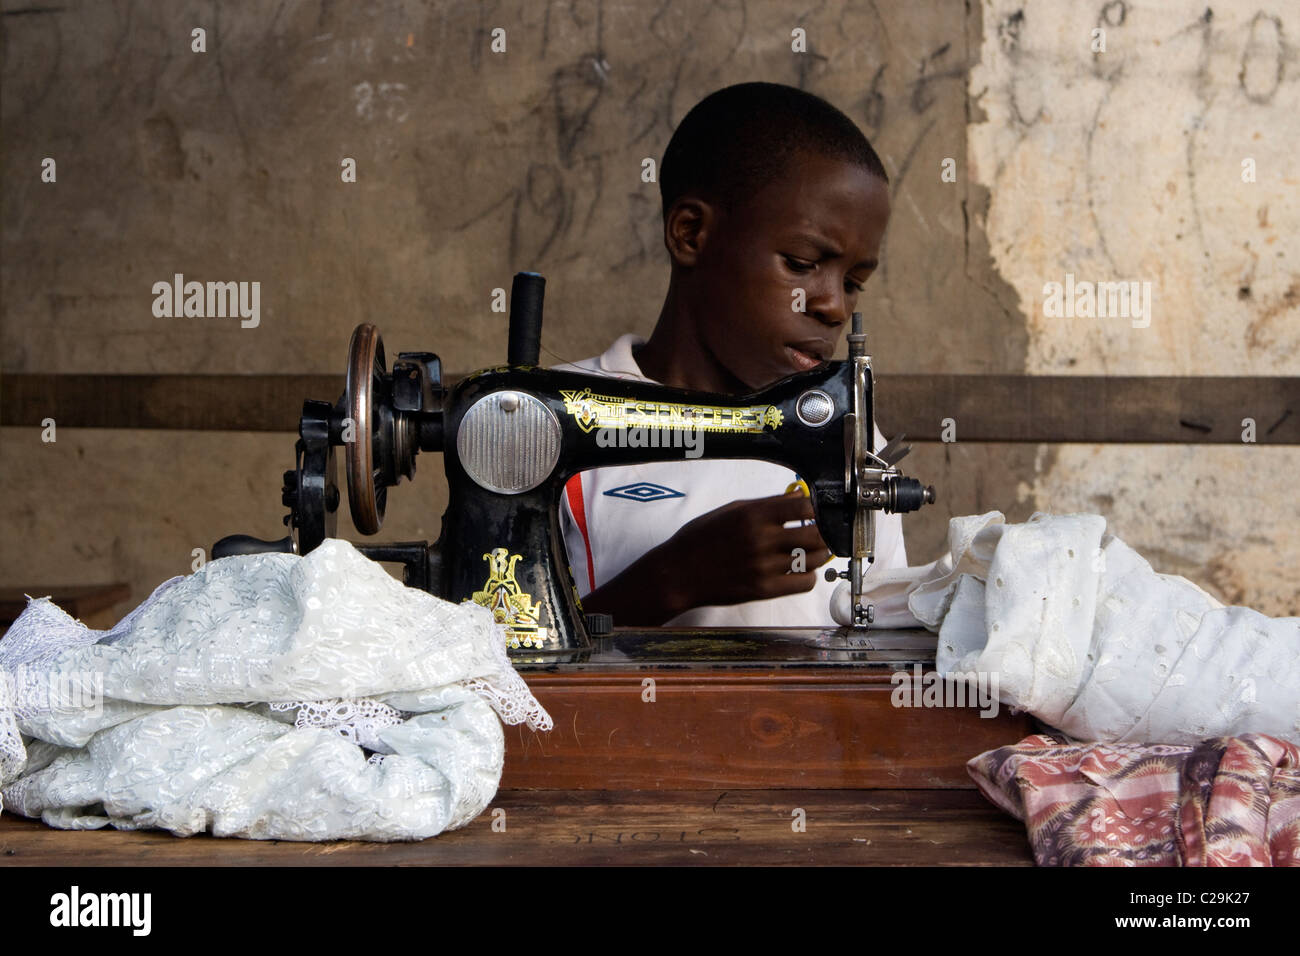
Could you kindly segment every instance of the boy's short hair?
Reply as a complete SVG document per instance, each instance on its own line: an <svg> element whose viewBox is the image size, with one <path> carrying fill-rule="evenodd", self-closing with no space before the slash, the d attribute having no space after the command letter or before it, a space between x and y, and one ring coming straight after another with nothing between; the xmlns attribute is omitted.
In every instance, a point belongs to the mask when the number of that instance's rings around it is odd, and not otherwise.
<svg viewBox="0 0 1300 956"><path fill-rule="evenodd" d="M752 81L723 88L704 98L689 111L672 135L660 163L659 178L664 218L678 198L690 192L722 203L729 211L737 208L784 171L792 158L801 152L837 158L856 164L888 184L888 177L880 159L865 136L847 115L819 96L786 85Z"/></svg>

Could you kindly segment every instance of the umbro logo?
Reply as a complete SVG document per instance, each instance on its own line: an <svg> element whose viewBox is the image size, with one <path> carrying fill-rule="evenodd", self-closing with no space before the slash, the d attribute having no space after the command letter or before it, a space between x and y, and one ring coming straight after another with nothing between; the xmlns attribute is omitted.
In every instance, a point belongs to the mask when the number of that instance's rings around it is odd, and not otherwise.
<svg viewBox="0 0 1300 956"><path fill-rule="evenodd" d="M606 491L603 495L643 502L678 497L685 497L683 493L674 490L660 485L648 482L638 482Z"/></svg>

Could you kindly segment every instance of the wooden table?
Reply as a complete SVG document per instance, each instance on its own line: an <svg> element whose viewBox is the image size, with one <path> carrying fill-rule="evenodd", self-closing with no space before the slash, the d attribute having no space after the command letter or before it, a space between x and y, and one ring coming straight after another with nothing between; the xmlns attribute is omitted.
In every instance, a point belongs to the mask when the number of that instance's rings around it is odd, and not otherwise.
<svg viewBox="0 0 1300 956"><path fill-rule="evenodd" d="M1029 716L1002 712L987 720L973 707L898 707L893 701L894 675L934 670L935 636L923 631L873 631L847 636L813 628L751 633L691 630L622 631L568 660L519 658L514 664L556 722L549 734L508 726L502 789L489 808L466 828L419 843L278 843L112 830L65 832L6 814L0 820L0 865L599 865L1033 865L1024 826L991 805L976 789L965 769L967 760L986 750L1016 742L1037 729ZM494 830L495 810L505 810L505 832ZM794 829L795 809L803 809L804 832Z"/></svg>
<svg viewBox="0 0 1300 956"><path fill-rule="evenodd" d="M522 865L545 866L598 865L823 865L1032 866L1024 825L1005 815L972 790L694 790L690 791L501 791L486 812L464 828L417 843L387 844L344 842L317 844L220 839L205 835L182 839L160 831L62 831L6 813L0 819L0 866L183 866ZM794 809L804 810L805 832L793 830ZM496 808L505 811L503 832L493 830Z"/></svg>

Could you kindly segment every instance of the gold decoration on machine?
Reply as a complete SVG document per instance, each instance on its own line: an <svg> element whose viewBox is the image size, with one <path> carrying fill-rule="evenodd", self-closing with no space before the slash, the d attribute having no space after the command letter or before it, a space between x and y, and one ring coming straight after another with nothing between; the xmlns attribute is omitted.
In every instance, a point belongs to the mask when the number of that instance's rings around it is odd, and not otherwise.
<svg viewBox="0 0 1300 956"><path fill-rule="evenodd" d="M769 428L775 429L783 423L783 413L774 405L728 407L649 401L596 394L587 387L579 391L561 390L566 412L572 415L581 430L588 433L597 428L627 429L632 427L742 433L760 433Z"/></svg>
<svg viewBox="0 0 1300 956"><path fill-rule="evenodd" d="M505 625L508 646L512 648L526 647L539 648L547 641L548 628L539 626L540 606L534 604L530 595L522 590L515 579L515 567L523 556L519 554L511 554L504 548L497 548L482 556L489 564L489 577L482 590L474 592L470 597L474 602L492 611L495 622Z"/></svg>
<svg viewBox="0 0 1300 956"><path fill-rule="evenodd" d="M512 367L508 365L502 365L493 367L485 368L474 371L465 376L461 381L470 381L478 378L511 371ZM529 366L519 366L523 368Z"/></svg>

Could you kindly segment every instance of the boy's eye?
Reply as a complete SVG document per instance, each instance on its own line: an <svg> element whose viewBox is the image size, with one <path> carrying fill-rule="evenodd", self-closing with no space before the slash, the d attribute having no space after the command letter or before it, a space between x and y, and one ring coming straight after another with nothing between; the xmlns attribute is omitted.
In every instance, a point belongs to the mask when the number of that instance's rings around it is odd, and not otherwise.
<svg viewBox="0 0 1300 956"><path fill-rule="evenodd" d="M789 255L783 255L784 258L789 268L794 271L802 273L811 271L817 264L801 260ZM851 292L860 293L864 292L864 285L850 280L846 280L846 289Z"/></svg>

